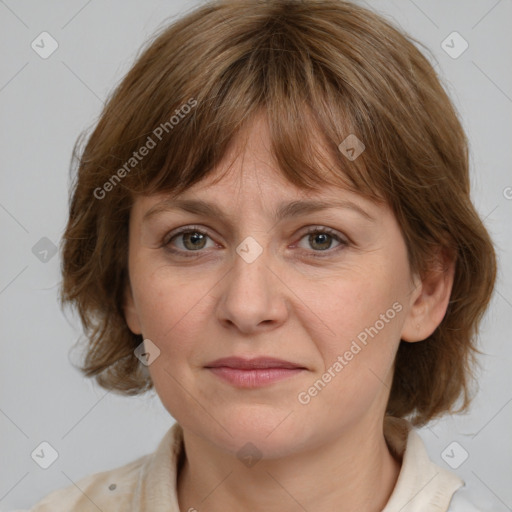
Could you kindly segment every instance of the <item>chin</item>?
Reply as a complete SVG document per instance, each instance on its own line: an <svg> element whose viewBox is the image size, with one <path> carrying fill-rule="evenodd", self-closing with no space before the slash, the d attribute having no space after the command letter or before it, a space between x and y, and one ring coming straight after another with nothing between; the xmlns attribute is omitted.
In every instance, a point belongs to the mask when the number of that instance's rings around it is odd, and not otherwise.
<svg viewBox="0 0 512 512"><path fill-rule="evenodd" d="M239 410L236 415L230 416L216 417L224 428L217 424L213 430L211 422L203 427L209 430L201 434L215 444L238 458L247 453L249 456L254 455L267 459L274 459L284 457L294 452L308 440L308 434L305 430L304 422L299 426L295 415L288 410L281 410L277 413L258 414L248 408L246 414Z"/></svg>

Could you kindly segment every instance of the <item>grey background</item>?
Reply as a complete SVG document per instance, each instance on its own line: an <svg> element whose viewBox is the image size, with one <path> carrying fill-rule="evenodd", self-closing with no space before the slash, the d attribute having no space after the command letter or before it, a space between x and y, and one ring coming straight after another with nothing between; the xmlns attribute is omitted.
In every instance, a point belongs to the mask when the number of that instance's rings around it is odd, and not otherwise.
<svg viewBox="0 0 512 512"><path fill-rule="evenodd" d="M96 122L106 96L128 70L141 44L161 25L195 6L197 2L175 1L93 0L53 1L0 0L0 45L2 53L0 76L1 138L0 224L3 242L0 270L0 324L1 328L0 389L0 510L29 507L53 489L64 487L91 473L119 466L153 450L173 421L154 395L126 399L109 393L82 377L69 363L79 355L70 350L82 332L75 316L62 314L57 303L60 257L37 252L59 243L66 222L71 149L79 133ZM466 450L469 457L454 471L467 481L477 498L497 512L512 510L512 388L510 322L512 314L511 222L512 208L512 136L512 73L510 64L512 0L447 1L406 0L402 1L376 0L365 4L396 22L433 51L429 57L444 79L444 83L462 116L471 144L472 198L497 246L500 268L496 292L481 329L482 365L480 390L468 414L438 421L419 431L434 462L449 468L445 460L460 461ZM50 442L60 456L47 470L42 469L31 459L31 452L43 441ZM48 31L60 46L48 59L42 59L30 46L42 31ZM455 30L469 43L469 48L455 60L444 51L440 43Z"/></svg>

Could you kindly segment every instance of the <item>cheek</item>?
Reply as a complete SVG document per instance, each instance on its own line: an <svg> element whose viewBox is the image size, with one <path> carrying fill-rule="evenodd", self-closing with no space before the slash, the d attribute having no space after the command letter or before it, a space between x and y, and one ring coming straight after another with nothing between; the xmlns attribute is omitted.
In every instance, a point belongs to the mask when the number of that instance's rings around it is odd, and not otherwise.
<svg viewBox="0 0 512 512"><path fill-rule="evenodd" d="M379 271L366 267L365 271L351 272L350 276L333 280L326 286L321 295L324 299L319 315L334 333L315 338L314 333L310 333L313 340L317 339L317 346L322 356L324 368L320 368L320 375L312 379L311 385L315 386L316 379L320 378L321 382L311 391L315 395L317 387L319 397L311 399L317 403L313 407L319 406L341 407L340 411L353 410L364 411L381 392L386 393L392 374L392 367L396 351L400 341L400 333L405 311L400 284L389 270L381 268ZM316 300L321 304L319 295Z"/></svg>
<svg viewBox="0 0 512 512"><path fill-rule="evenodd" d="M348 420L365 414L380 396L384 402L391 383L393 362L400 339L399 333L404 309L397 294L393 289L373 280L358 280L353 282L345 281L344 286L330 289L330 301L325 301L320 314L335 334L315 337L313 332L309 333L321 355L323 365L300 390L295 400L313 417L319 417L329 410L334 422Z"/></svg>
<svg viewBox="0 0 512 512"><path fill-rule="evenodd" d="M204 325L204 319L212 317L212 298L209 292L214 288L216 281L213 276L206 273L200 276L174 267L161 266L152 270L147 270L138 274L132 285L137 298L137 307L141 321L144 337L152 340L166 355L177 357L193 348L189 340L197 340L204 339L207 335Z"/></svg>
<svg viewBox="0 0 512 512"><path fill-rule="evenodd" d="M315 300L320 305L319 314L334 332L334 336L326 337L326 342L330 352L346 348L347 343L359 336L359 340L364 344L365 336L370 337L369 332L377 336L376 329L380 338L399 331L399 326L397 320L400 316L398 310L402 309L399 288L391 279L368 271L365 275L352 273L349 278L333 280L331 284Z"/></svg>
<svg viewBox="0 0 512 512"><path fill-rule="evenodd" d="M178 417L186 423L188 415L197 408L197 402L192 398L200 396L200 390L194 388L196 375L192 363L197 360L198 348L207 344L209 332L205 327L205 319L210 318L212 313L212 299L208 292L216 282L209 283L206 276L202 279L197 277L185 276L178 269L161 268L153 272L149 272L138 281L138 307L143 329L143 335L158 346L160 354L148 368L156 391L165 407L173 417Z"/></svg>

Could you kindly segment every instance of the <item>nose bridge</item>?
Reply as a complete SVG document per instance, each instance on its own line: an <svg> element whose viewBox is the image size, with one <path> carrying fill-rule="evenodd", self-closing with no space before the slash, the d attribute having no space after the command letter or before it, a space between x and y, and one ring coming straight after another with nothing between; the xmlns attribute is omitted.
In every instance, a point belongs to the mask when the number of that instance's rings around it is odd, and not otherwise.
<svg viewBox="0 0 512 512"><path fill-rule="evenodd" d="M265 243L260 237L261 244L252 236L247 236L236 248L236 255L234 256L233 267L228 279L229 283L230 292L255 302L262 302L269 290L268 276L269 254L268 248L264 247Z"/></svg>
<svg viewBox="0 0 512 512"><path fill-rule="evenodd" d="M284 318L286 307L283 301L282 291L268 267L271 266L271 253L264 246L264 237L260 237L261 243L251 236L247 236L236 248L231 271L227 273L219 306L219 320L225 322L236 325L242 331L249 332L261 326L271 323L280 323Z"/></svg>

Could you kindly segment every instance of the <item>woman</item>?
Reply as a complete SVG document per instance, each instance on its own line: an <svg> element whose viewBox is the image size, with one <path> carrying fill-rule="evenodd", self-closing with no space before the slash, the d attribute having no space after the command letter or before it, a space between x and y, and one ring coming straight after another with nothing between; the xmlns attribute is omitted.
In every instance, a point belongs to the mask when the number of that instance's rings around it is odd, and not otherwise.
<svg viewBox="0 0 512 512"><path fill-rule="evenodd" d="M493 245L470 200L467 141L456 112L433 69L408 37L377 15L352 3L333 0L226 1L205 4L168 27L148 46L111 97L81 156L64 239L62 300L77 307L90 343L82 370L105 388L130 395L154 388L175 422L154 452L122 467L86 477L71 487L52 492L31 510L230 511L469 511L462 479L430 461L414 428L446 413L467 409L477 329L490 300L497 270Z"/></svg>

